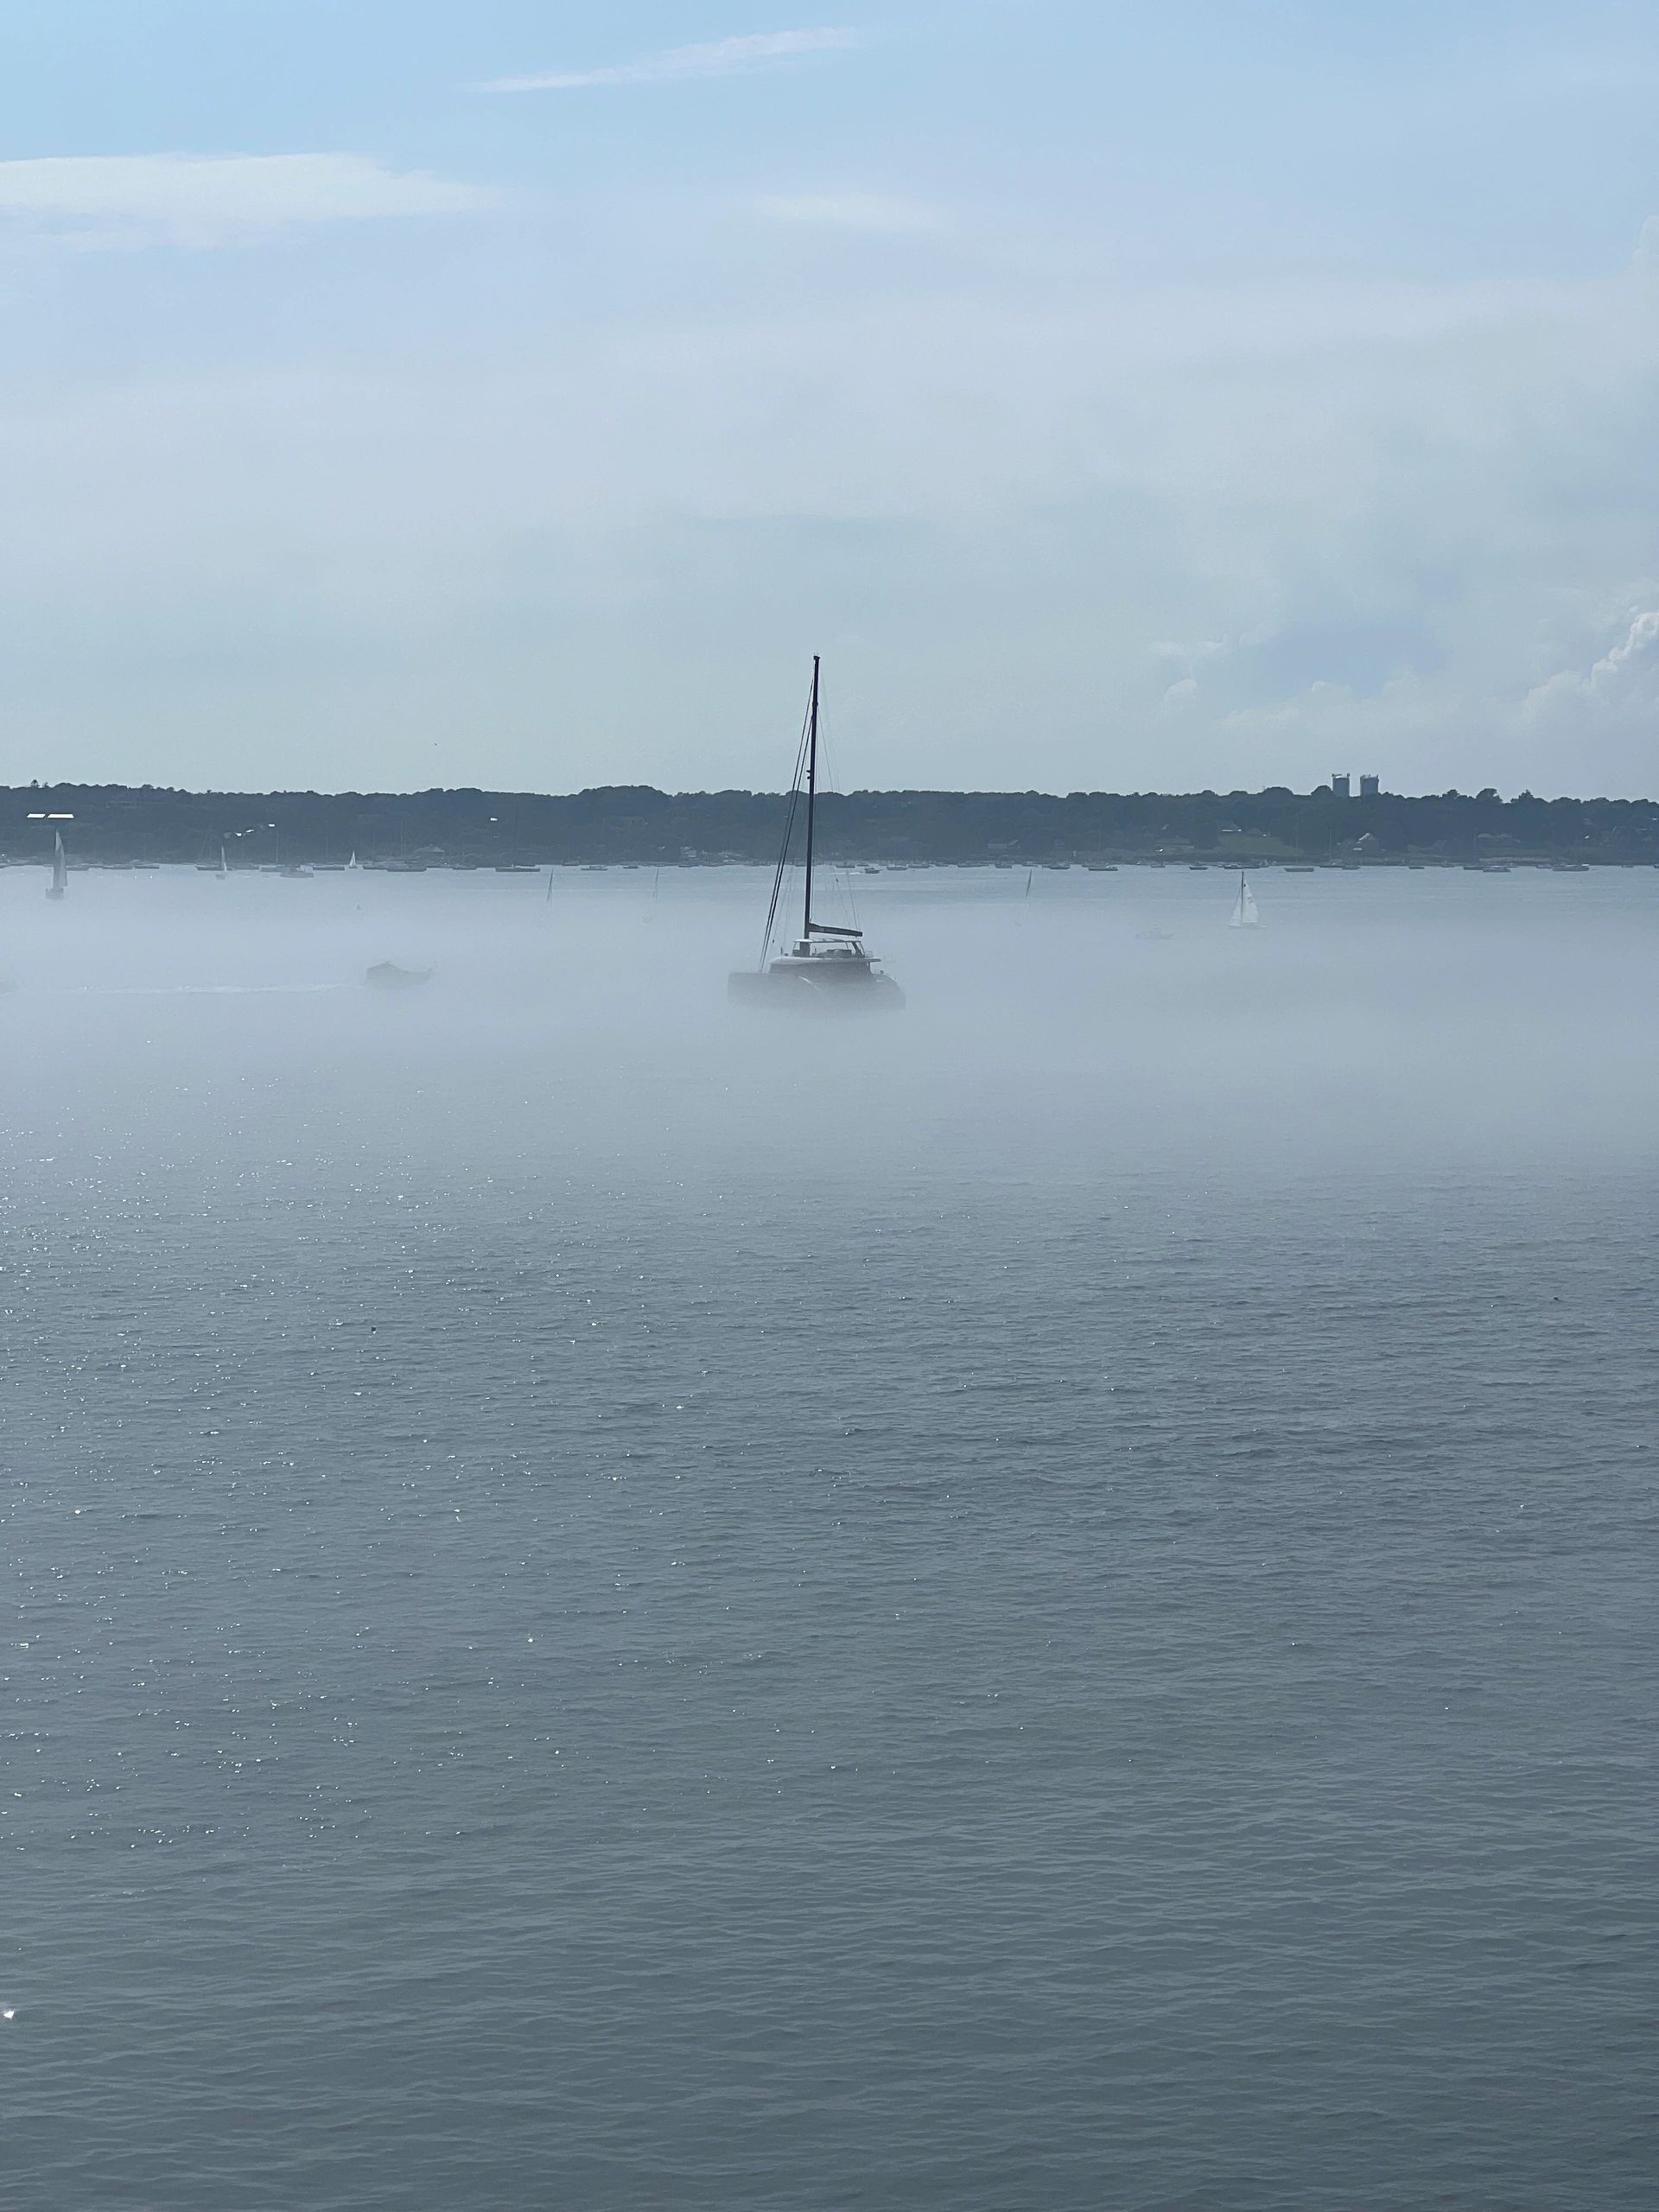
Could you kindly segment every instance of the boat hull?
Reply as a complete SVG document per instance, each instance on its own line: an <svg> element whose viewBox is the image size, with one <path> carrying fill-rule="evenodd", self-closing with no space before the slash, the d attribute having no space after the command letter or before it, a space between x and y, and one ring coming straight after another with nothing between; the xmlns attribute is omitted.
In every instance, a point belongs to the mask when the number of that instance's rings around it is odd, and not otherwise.
<svg viewBox="0 0 1659 2212"><path fill-rule="evenodd" d="M734 972L728 980L728 997L733 1003L759 1008L815 1014L848 1015L900 1010L906 1003L903 990L887 976L864 973L831 978L793 971L767 970Z"/></svg>

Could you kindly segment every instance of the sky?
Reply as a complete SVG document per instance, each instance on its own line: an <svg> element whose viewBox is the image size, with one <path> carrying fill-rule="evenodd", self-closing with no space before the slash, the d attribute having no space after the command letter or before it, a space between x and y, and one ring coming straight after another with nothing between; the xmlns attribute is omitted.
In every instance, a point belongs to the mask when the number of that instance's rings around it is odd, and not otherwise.
<svg viewBox="0 0 1659 2212"><path fill-rule="evenodd" d="M1320 0L0 0L0 778L299 788L779 787L789 778L810 654L822 652L836 779L846 786L1230 790L1374 771L1389 788L1655 795L1659 775L1659 13L1645 4Z"/></svg>

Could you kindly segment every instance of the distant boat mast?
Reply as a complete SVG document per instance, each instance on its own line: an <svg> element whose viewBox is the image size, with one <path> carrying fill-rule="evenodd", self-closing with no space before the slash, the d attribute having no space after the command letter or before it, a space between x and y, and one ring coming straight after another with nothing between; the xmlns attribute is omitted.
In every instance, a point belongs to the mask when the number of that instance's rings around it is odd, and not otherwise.
<svg viewBox="0 0 1659 2212"><path fill-rule="evenodd" d="M803 941L809 944L816 936L861 941L861 930L819 923L812 918L812 899L814 870L817 772L819 743L821 690L821 656L815 654L808 721Z"/></svg>
<svg viewBox="0 0 1659 2212"><path fill-rule="evenodd" d="M809 720L808 772L804 864L804 938L810 941L814 931L811 912L814 851L816 782L820 711L821 656L814 654Z"/></svg>

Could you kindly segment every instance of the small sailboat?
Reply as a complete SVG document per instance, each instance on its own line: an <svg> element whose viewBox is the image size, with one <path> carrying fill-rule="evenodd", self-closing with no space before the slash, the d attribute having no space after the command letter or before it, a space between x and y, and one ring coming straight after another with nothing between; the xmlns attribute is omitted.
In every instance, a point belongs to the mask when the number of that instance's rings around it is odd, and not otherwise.
<svg viewBox="0 0 1659 2212"><path fill-rule="evenodd" d="M863 943L861 929L820 923L813 913L814 858L821 696L821 658L815 655L807 726L789 798L782 845L775 873L759 968L730 975L728 997L740 1003L851 1011L902 1007L905 996L895 981L882 973ZM800 938L771 958L780 899L801 801L804 801L804 885Z"/></svg>
<svg viewBox="0 0 1659 2212"><path fill-rule="evenodd" d="M1237 894L1230 918L1229 926L1234 930L1254 929L1259 926L1259 914L1255 900L1244 874L1241 872Z"/></svg>
<svg viewBox="0 0 1659 2212"><path fill-rule="evenodd" d="M55 833L51 882L47 895L50 899L60 899L65 896L67 884L67 864L61 831Z"/></svg>

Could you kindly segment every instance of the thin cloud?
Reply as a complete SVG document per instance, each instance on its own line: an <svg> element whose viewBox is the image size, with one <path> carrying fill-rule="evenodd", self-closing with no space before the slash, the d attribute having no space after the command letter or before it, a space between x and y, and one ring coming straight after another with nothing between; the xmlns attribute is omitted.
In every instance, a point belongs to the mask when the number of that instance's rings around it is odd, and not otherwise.
<svg viewBox="0 0 1659 2212"><path fill-rule="evenodd" d="M1629 621L1625 636L1596 659L1586 673L1579 669L1561 670L1528 692L1523 710L1526 719L1536 727L1581 729L1586 710L1624 712L1638 723L1650 721L1659 681L1656 677L1656 646L1659 645L1659 610L1649 609L1637 613Z"/></svg>
<svg viewBox="0 0 1659 2212"><path fill-rule="evenodd" d="M938 232L946 226L939 211L920 202L872 194L847 194L763 197L756 203L759 212L768 219L785 224L878 235L913 236Z"/></svg>
<svg viewBox="0 0 1659 2212"><path fill-rule="evenodd" d="M861 34L847 28L827 28L739 36L663 51L630 62L579 71L557 71L490 80L480 88L488 92L510 93L655 85L711 79L769 71L817 55L850 50L864 43Z"/></svg>
<svg viewBox="0 0 1659 2212"><path fill-rule="evenodd" d="M201 156L168 154L130 156L76 156L0 162L0 234L22 232L73 245L115 246L160 242L211 246L271 234L298 226L470 213L492 203L488 192L421 172L395 172L372 157L359 155Z"/></svg>

